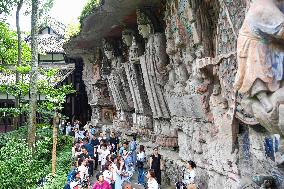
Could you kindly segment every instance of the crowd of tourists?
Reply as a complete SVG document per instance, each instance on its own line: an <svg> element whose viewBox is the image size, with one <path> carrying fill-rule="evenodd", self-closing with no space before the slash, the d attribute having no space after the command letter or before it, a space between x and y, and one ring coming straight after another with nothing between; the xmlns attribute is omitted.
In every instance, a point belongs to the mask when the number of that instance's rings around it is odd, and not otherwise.
<svg viewBox="0 0 284 189"><path fill-rule="evenodd" d="M161 172L164 168L163 156L158 153L158 147L155 147L152 154L148 160L146 160L145 148L142 144L138 146L135 134L130 141L125 140L120 137L120 134L113 131L106 132L95 127L88 123L84 126L77 120L73 124L67 123L61 123L60 128L61 132L74 137L74 141L72 149L73 167L68 175L67 182L64 189L132 189L131 182L135 182L144 188L153 189L159 189L161 185ZM194 189L194 179L195 175L194 170L196 166L194 162L189 162L188 165L189 170L185 175L185 181L188 189ZM136 170L138 177L136 181L134 180L133 175ZM146 162L147 162L150 168L145 174ZM95 175L95 180L92 184L91 178ZM181 188L177 183L177 188ZM146 175L147 182L144 180Z"/></svg>

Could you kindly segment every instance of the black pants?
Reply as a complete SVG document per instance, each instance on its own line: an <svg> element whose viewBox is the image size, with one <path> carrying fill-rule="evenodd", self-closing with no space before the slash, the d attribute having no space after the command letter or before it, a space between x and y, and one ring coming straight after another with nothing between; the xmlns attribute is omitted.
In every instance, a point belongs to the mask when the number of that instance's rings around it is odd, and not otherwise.
<svg viewBox="0 0 284 189"><path fill-rule="evenodd" d="M158 184L161 185L161 170L159 169L154 169L156 179Z"/></svg>
<svg viewBox="0 0 284 189"><path fill-rule="evenodd" d="M110 184L112 189L115 189L115 183L112 183Z"/></svg>
<svg viewBox="0 0 284 189"><path fill-rule="evenodd" d="M94 169L97 170L98 166L98 158L93 159L95 160L94 163Z"/></svg>
<svg viewBox="0 0 284 189"><path fill-rule="evenodd" d="M88 172L90 176L93 176L94 169L94 165L93 161L89 161L89 167Z"/></svg>

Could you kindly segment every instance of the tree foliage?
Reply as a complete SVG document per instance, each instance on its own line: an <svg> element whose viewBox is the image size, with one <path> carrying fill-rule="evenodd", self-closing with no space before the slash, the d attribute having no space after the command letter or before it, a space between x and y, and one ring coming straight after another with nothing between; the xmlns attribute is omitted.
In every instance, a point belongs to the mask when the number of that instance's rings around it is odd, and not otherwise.
<svg viewBox="0 0 284 189"><path fill-rule="evenodd" d="M17 0L1 0L0 3L0 15L3 14L10 14L12 10L17 2Z"/></svg>
<svg viewBox="0 0 284 189"><path fill-rule="evenodd" d="M69 23L66 30L65 34L64 38L65 36L65 42L69 41L70 38L75 36L79 34L80 30L80 23Z"/></svg>
<svg viewBox="0 0 284 189"><path fill-rule="evenodd" d="M54 87L50 82L54 80L55 74L59 71L56 69L51 69L47 70L41 70L41 74L45 75L46 79L45 80L41 80L38 82L38 86L39 92L41 95L45 97L45 100L40 102L38 108L38 112L42 115L45 120L49 119L53 116L55 112L60 112L62 109L66 99L66 96L75 92L72 85L65 85Z"/></svg>
<svg viewBox="0 0 284 189"><path fill-rule="evenodd" d="M10 30L7 24L3 22L0 22L0 36L1 34L0 41L0 67L3 67L9 65L16 65L16 64L18 60L18 51L17 36L16 32ZM31 59L31 51L29 45L24 41L22 41L22 62L24 65L28 63Z"/></svg>
<svg viewBox="0 0 284 189"><path fill-rule="evenodd" d="M84 19L92 13L95 9L100 4L101 0L88 0L88 1L84 7L79 18L81 25L82 27L82 23Z"/></svg>

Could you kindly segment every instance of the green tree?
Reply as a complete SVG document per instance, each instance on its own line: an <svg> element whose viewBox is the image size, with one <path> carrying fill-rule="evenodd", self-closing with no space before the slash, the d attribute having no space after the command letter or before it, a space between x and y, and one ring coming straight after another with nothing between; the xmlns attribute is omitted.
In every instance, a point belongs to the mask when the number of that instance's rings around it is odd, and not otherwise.
<svg viewBox="0 0 284 189"><path fill-rule="evenodd" d="M7 24L3 22L0 22L0 31L1 35L0 42L0 72L7 74L15 75L16 72L23 74L28 73L30 67L28 64L31 58L31 52L30 48L28 44L22 40L18 41L17 34L16 32L10 30ZM7 81L6 83L0 84L0 92L9 94L15 97L20 97L20 95L24 95L28 92L27 90L26 84L22 82L18 82L14 83ZM14 117L18 116L21 112L21 107L20 106L16 108L0 108L0 115L3 116L3 114ZM19 49L18 50L19 43L21 47L20 49L21 57L20 59L23 64L21 66L17 66Z"/></svg>
<svg viewBox="0 0 284 189"><path fill-rule="evenodd" d="M28 146L33 149L35 144L36 124L36 119L37 101L37 97L38 93L37 86L36 82L38 78L38 19L39 11L38 13L39 0L32 0L32 5L31 26L31 43L32 57L31 66L32 68L30 74L30 92L31 96L30 101L30 105L28 123Z"/></svg>
<svg viewBox="0 0 284 189"><path fill-rule="evenodd" d="M11 67L16 65L18 60L18 41L16 32L10 30L7 24L3 22L0 22L0 32L1 36L0 41L0 66L1 70L6 69L8 65L11 69ZM21 51L22 53L21 60L23 64L27 64L30 61L31 57L31 51L29 46L26 42L22 41L21 40L21 44L22 48Z"/></svg>
<svg viewBox="0 0 284 189"><path fill-rule="evenodd" d="M15 4L17 1L18 0L1 0L0 3L0 15L6 15L11 13L12 9L13 9Z"/></svg>
<svg viewBox="0 0 284 189"><path fill-rule="evenodd" d="M52 86L50 81L54 79L54 76L58 70L52 70L52 69L47 71L43 71L45 76L47 77L47 79L40 82L38 86L39 92L44 95L46 99L41 105L41 109L44 109L48 111L53 114L53 139L52 160L52 175L55 176L56 168L56 152L58 133L58 129L59 123L61 116L61 111L67 95L75 92L73 89L72 85L65 85L57 87Z"/></svg>

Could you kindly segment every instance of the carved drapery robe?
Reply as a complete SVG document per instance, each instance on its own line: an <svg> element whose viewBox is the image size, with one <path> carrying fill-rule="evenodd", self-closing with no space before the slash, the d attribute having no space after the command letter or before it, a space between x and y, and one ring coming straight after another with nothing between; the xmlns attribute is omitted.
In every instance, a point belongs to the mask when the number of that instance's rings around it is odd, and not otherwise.
<svg viewBox="0 0 284 189"><path fill-rule="evenodd" d="M142 69L145 85L149 101L153 114L153 118L170 118L170 116L164 95L163 94L163 87L166 81L166 65L167 61L166 48L165 38L164 38L163 34L155 34L150 36L146 48L146 52L144 56L141 56L140 61Z"/></svg>
<svg viewBox="0 0 284 189"><path fill-rule="evenodd" d="M254 3L252 3L239 34L237 43L238 65L238 70L235 81L234 87L241 93L248 93L251 97L262 91L268 91L273 92L279 89L280 81L283 80L284 46L284 13L276 6L272 0L259 0Z"/></svg>
<svg viewBox="0 0 284 189"><path fill-rule="evenodd" d="M143 77L142 77L138 74L142 74L139 70L139 64L133 64L132 62L128 62L124 64L130 89L132 96L133 101L135 110L135 113L143 115L151 115L151 111L145 90L143 81Z"/></svg>
<svg viewBox="0 0 284 189"><path fill-rule="evenodd" d="M118 71L113 70L111 74L108 78L109 84L109 86L111 90L115 105L116 105L116 109L122 111L128 111L129 109L127 102L126 96L124 92L122 84L120 80L120 78L117 72Z"/></svg>

